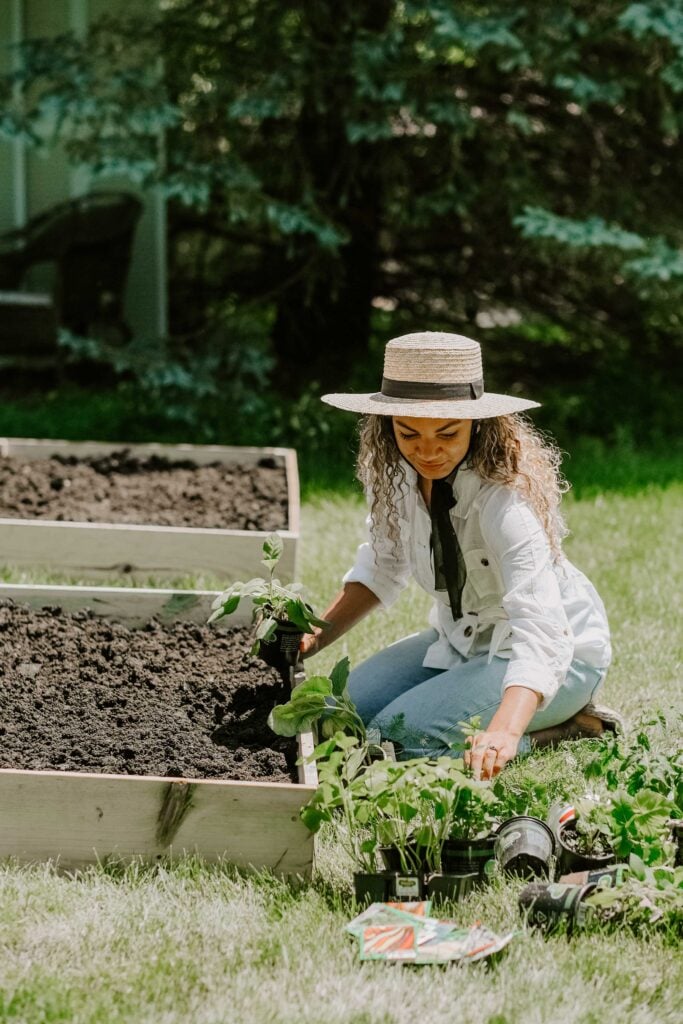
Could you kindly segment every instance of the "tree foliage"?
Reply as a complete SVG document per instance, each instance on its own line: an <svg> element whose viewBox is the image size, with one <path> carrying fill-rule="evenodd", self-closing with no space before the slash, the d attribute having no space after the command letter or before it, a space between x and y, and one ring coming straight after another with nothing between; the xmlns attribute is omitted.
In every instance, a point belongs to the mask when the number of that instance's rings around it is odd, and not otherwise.
<svg viewBox="0 0 683 1024"><path fill-rule="evenodd" d="M627 3L610 0L530 0L524 5L426 0L363 0L345 5L328 0L231 0L161 0L156 19L106 18L93 25L84 41L71 35L24 44L22 69L6 79L1 129L47 147L60 139L73 162L88 164L96 175L123 174L140 185L158 184L172 200L171 263L174 324L182 332L253 313L277 360L275 378L284 390L297 390L309 379L326 386L374 384L373 324L381 334L428 326L485 335L493 384L527 388L554 376L582 388L605 373L630 391L632 379L664 377L681 327L681 101L683 86L683 6L680 0Z"/></svg>

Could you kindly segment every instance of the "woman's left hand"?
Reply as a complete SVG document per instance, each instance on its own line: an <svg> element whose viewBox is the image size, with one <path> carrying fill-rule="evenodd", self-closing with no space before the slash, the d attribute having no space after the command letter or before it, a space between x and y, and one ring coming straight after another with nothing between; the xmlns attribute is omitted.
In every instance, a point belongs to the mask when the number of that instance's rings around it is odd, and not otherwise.
<svg viewBox="0 0 683 1024"><path fill-rule="evenodd" d="M466 741L469 745L469 749L465 751L464 756L465 765L471 768L474 778L486 780L495 777L516 754L520 738L517 734L507 731L497 730L479 732L472 736L467 737Z"/></svg>

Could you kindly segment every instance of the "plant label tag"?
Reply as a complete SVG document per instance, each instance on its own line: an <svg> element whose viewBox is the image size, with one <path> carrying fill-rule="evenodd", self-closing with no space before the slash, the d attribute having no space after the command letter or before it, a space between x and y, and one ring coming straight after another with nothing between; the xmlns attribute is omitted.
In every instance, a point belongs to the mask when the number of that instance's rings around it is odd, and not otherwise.
<svg viewBox="0 0 683 1024"><path fill-rule="evenodd" d="M398 875L395 880L395 894L397 898L420 899L420 885L419 878L414 876L402 876Z"/></svg>

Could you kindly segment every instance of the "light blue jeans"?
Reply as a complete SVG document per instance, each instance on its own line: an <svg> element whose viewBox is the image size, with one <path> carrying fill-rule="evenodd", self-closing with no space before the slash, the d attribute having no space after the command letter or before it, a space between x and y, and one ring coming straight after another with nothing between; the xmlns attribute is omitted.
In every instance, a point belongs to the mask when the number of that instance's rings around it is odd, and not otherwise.
<svg viewBox="0 0 683 1024"><path fill-rule="evenodd" d="M366 726L379 729L383 738L395 740L403 745L402 757L436 756L449 753L458 756L458 749L453 750L453 745L462 749L464 734L458 723L479 716L482 729L487 726L501 702L503 680L509 661L496 656L488 664L488 655L484 654L467 659L456 653L457 663L448 670L425 668L422 664L427 649L437 638L436 630L430 629L399 640L371 657L351 672L348 683L349 692ZM535 714L520 742L518 754L528 753L531 747L528 733L562 723L582 709L597 692L606 672L576 661L571 664L564 683L549 705Z"/></svg>

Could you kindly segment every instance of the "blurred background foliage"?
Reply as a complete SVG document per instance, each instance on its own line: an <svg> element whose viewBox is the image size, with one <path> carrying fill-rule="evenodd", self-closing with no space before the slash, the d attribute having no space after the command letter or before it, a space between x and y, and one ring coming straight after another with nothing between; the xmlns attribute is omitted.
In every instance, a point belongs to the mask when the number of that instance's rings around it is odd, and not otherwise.
<svg viewBox="0 0 683 1024"><path fill-rule="evenodd" d="M46 433L54 416L62 435L295 444L313 460L347 465L354 423L317 402L321 390L376 390L386 339L416 329L443 329L475 336L484 346L487 389L532 396L545 403L535 420L569 447L581 436L602 447L667 446L680 429L681 322L683 315L683 157L683 4L678 0L630 3L613 0L530 0L520 5L429 0L293 0L160 0L155 18L104 18L87 33L23 43L21 67L0 82L0 132L48 150L59 141L76 165L163 190L169 201L170 337L133 340L126 347L61 335L69 364L65 382L46 397L8 395L0 415L0 433Z"/></svg>

